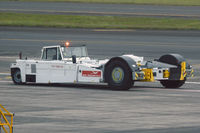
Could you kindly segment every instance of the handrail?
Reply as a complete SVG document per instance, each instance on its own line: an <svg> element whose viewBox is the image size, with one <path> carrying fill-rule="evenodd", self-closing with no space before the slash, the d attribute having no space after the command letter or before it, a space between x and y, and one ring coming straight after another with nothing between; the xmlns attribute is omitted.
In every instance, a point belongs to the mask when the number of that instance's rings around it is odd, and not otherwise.
<svg viewBox="0 0 200 133"><path fill-rule="evenodd" d="M1 127L5 133L13 133L13 120L14 114L11 113L7 110L0 104L0 133L1 133ZM6 117L6 116L10 117L10 122ZM8 129L10 130L7 130Z"/></svg>

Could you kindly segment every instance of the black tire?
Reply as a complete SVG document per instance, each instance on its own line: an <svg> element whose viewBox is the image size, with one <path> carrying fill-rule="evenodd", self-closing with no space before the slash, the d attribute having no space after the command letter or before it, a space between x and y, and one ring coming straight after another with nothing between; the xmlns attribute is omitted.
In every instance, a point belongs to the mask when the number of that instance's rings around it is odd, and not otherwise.
<svg viewBox="0 0 200 133"><path fill-rule="evenodd" d="M166 54L168 55L164 55L159 58L159 61L165 63L178 66L181 65L181 62L185 61L184 57L178 54Z"/></svg>
<svg viewBox="0 0 200 133"><path fill-rule="evenodd" d="M118 60L110 62L106 68L106 74L105 72L106 80L107 81L109 86L113 89L118 90L127 90L131 88L133 84L131 71L130 70L128 66L128 64L127 66L124 62L120 61L116 61Z"/></svg>
<svg viewBox="0 0 200 133"><path fill-rule="evenodd" d="M12 75L12 79L15 84L18 84L16 85L22 84L21 75L21 73L19 69L15 69L14 71L13 69Z"/></svg>
<svg viewBox="0 0 200 133"><path fill-rule="evenodd" d="M185 82L185 80L163 80L159 82L166 88L178 88L182 86Z"/></svg>
<svg viewBox="0 0 200 133"><path fill-rule="evenodd" d="M186 60L180 55L178 54L166 54L168 55L164 55L159 58L159 61L165 63L173 65L176 65L179 69L181 66L181 62ZM185 77L185 80L161 80L160 83L166 88L178 88L180 87L185 83L186 79Z"/></svg>

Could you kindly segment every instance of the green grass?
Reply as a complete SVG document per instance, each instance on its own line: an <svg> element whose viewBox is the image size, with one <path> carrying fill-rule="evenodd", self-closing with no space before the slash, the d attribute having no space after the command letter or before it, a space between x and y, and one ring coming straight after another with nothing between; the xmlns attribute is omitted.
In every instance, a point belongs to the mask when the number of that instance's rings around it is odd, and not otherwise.
<svg viewBox="0 0 200 133"><path fill-rule="evenodd" d="M74 28L96 28L117 29L167 29L188 30L190 29L195 30L200 30L200 20L183 19L163 18L154 18L132 17L127 17L105 16L84 16L62 15L47 15L35 14L13 13L0 13L0 26L20 26L41 27L53 27Z"/></svg>
<svg viewBox="0 0 200 133"><path fill-rule="evenodd" d="M200 6L200 0L0 0L1 1L36 1L53 2L79 2L96 3L116 3L133 4L145 4L162 5L177 5L194 6Z"/></svg>

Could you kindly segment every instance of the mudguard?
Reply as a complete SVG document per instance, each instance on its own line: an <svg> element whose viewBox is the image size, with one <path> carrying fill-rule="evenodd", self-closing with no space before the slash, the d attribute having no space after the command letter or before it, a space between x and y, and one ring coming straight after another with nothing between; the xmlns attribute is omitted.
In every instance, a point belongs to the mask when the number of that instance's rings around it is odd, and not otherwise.
<svg viewBox="0 0 200 133"><path fill-rule="evenodd" d="M177 66L176 68L170 68L170 75L169 80L180 80L181 76L181 63L185 61L184 57L178 54L168 54L161 56L159 59L159 61L165 63Z"/></svg>
<svg viewBox="0 0 200 133"><path fill-rule="evenodd" d="M129 69L132 73L136 71L135 70L139 69L138 68L135 59L134 61L131 57L125 56L121 55L123 56L115 57L112 58L105 64L104 69L104 78L105 82L106 80L105 76L107 72L106 71L107 66L112 62L117 60L121 62L122 63L123 63L127 65L127 69ZM134 77L135 77L135 75L131 75Z"/></svg>
<svg viewBox="0 0 200 133"><path fill-rule="evenodd" d="M121 61L121 62L126 64L133 73L137 68L137 64L136 63L131 57L125 56L121 55L123 56L115 57L111 58L105 65L105 69L107 65L111 62L115 60L117 60Z"/></svg>

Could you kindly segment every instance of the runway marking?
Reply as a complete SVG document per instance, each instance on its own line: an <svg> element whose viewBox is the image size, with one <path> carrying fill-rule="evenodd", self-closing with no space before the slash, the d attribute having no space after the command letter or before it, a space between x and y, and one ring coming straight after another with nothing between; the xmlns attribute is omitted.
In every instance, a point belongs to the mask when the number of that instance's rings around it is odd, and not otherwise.
<svg viewBox="0 0 200 133"><path fill-rule="evenodd" d="M15 59L20 57L14 56L0 56L0 59Z"/></svg>
<svg viewBox="0 0 200 133"><path fill-rule="evenodd" d="M194 68L199 68L200 66L200 64L195 64L191 66Z"/></svg>
<svg viewBox="0 0 200 133"><path fill-rule="evenodd" d="M11 76L6 76L5 79L11 79Z"/></svg>
<svg viewBox="0 0 200 133"><path fill-rule="evenodd" d="M200 82L185 82L188 84L198 84L199 86Z"/></svg>
<svg viewBox="0 0 200 133"><path fill-rule="evenodd" d="M181 89L183 90L180 89L179 91L186 92L200 92L200 90L188 90L190 89L186 90Z"/></svg>
<svg viewBox="0 0 200 133"><path fill-rule="evenodd" d="M175 47L175 46L179 47L179 44L175 43L169 43L153 42L130 42L122 41L122 43L126 43L128 45L135 45L142 46L140 45L147 46L155 46L160 45L169 47L167 46L172 45ZM41 42L55 42L59 43L59 42L61 43L67 41L65 40L46 40L30 39L22 39L22 38L20 39L6 38L4 39L0 39L0 40L11 41L26 41ZM180 47L190 47L188 48L195 47L199 47L199 45L196 45L196 42L193 46L192 42L191 45L185 45ZM106 44L112 43L113 45L113 42L109 41L101 41L99 42L108 43ZM86 41L69 41L73 43L73 42L82 43ZM100 41L98 41L87 41L89 44L89 42L91 43L96 42L94 43L98 42Z"/></svg>
<svg viewBox="0 0 200 133"><path fill-rule="evenodd" d="M113 32L113 31L116 32L124 32L128 31L133 32L131 31L136 31L136 30L122 29L95 29L92 31L102 32L106 31L107 33L107 31L110 32L108 31Z"/></svg>
<svg viewBox="0 0 200 133"><path fill-rule="evenodd" d="M0 81L0 83L12 83L14 81Z"/></svg>
<svg viewBox="0 0 200 133"><path fill-rule="evenodd" d="M187 14L189 15L183 14L172 14L162 13L164 14L160 13L140 13L124 12L103 12L87 11L64 11L48 10L35 10L27 9L29 10L25 9L0 9L0 11L13 11L17 12L15 11L24 12L39 12L54 13L69 13L74 14L72 13L77 14L94 14L109 15L128 15L143 16L159 16L174 17L200 17L200 15L195 15Z"/></svg>
<svg viewBox="0 0 200 133"><path fill-rule="evenodd" d="M65 40L46 40L32 39L16 39L8 38L6 39L0 39L1 40L5 40L18 41L28 41L41 42L41 41L46 42L56 42L67 41Z"/></svg>
<svg viewBox="0 0 200 133"><path fill-rule="evenodd" d="M6 76L10 76L10 73L0 73L0 75Z"/></svg>
<svg viewBox="0 0 200 133"><path fill-rule="evenodd" d="M67 41L68 40L44 40L40 39L42 40L36 39L29 39L17 38L19 39L13 38L3 38L5 39L0 39L0 40L9 41L27 41L31 42L29 41L36 42L50 42L63 43ZM85 43L85 41L71 41L70 39L70 42L73 42L76 43L74 42L79 43ZM11 57L9 58L13 58L15 57ZM2 57L1 55L0 57Z"/></svg>

